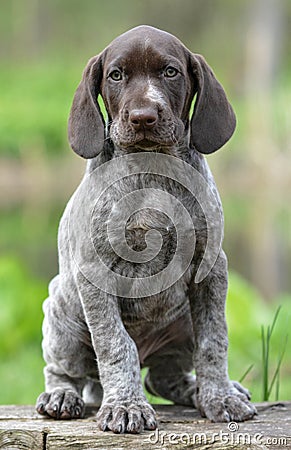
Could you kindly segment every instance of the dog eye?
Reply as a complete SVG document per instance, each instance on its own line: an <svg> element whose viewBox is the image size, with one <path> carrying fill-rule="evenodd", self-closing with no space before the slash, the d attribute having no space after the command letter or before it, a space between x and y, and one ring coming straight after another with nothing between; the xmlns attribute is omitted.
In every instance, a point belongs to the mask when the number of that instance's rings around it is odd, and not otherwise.
<svg viewBox="0 0 291 450"><path fill-rule="evenodd" d="M169 67L165 70L164 74L166 77L171 78L175 77L178 73L178 70L173 67Z"/></svg>
<svg viewBox="0 0 291 450"><path fill-rule="evenodd" d="M119 70L116 70L112 71L109 75L110 78L115 81L121 81L123 77L122 78L122 74Z"/></svg>

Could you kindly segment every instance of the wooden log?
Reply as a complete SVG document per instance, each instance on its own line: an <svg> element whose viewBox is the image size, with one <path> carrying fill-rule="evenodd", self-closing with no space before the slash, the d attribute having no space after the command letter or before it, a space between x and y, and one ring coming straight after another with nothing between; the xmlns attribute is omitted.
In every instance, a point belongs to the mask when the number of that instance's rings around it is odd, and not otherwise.
<svg viewBox="0 0 291 450"><path fill-rule="evenodd" d="M108 432L102 432L97 429L95 417L98 408L93 405L87 406L85 418L71 421L59 421L39 416L32 406L0 406L0 450L7 450L60 450L71 449L103 450L170 449L189 449L193 448L202 450L221 449L239 449L243 450L266 449L291 449L291 402L278 402L276 403L263 403L257 404L258 416L253 420L242 423L212 423L208 420L201 417L196 410L188 407L169 405L154 405L158 415L159 427L155 432L146 431L139 435L132 435L128 434L118 435Z"/></svg>

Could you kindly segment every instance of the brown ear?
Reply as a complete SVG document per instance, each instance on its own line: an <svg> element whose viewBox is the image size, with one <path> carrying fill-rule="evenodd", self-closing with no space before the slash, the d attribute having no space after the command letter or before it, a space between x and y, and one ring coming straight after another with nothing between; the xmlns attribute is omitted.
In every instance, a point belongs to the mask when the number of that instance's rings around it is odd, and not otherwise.
<svg viewBox="0 0 291 450"><path fill-rule="evenodd" d="M75 93L70 113L68 124L68 134L69 142L72 148L76 153L85 158L92 158L98 155L103 148L104 142L104 129L105 131L104 121L97 100L98 95L100 90L100 86L102 78L102 73L101 60L100 56L96 56L90 59L83 73L82 79Z"/></svg>
<svg viewBox="0 0 291 450"><path fill-rule="evenodd" d="M191 131L191 143L200 153L208 154L217 150L225 144L230 138L235 130L236 122L234 111L228 101L224 90L216 78L211 69L202 56L197 54L192 54L192 69L195 80L197 84L197 96L190 127Z"/></svg>

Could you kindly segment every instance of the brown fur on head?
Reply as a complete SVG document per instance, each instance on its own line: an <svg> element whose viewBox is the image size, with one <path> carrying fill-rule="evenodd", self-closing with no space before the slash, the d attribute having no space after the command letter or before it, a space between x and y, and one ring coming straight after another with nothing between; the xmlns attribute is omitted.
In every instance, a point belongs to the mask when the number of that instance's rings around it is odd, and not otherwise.
<svg viewBox="0 0 291 450"><path fill-rule="evenodd" d="M152 148L172 146L184 139L189 130L189 113L193 97L197 94L193 113L190 123L190 141L192 146L202 153L208 154L218 150L231 136L235 128L235 116L223 88L202 56L191 52L175 37L168 33L148 26L141 26L131 30L117 38L99 55L90 59L84 71L82 79L75 94L69 120L69 141L74 151L85 158L93 158L103 149L105 134L105 124L97 100L99 93L103 98L108 116L110 137L118 146L125 148L135 146L147 150Z"/></svg>

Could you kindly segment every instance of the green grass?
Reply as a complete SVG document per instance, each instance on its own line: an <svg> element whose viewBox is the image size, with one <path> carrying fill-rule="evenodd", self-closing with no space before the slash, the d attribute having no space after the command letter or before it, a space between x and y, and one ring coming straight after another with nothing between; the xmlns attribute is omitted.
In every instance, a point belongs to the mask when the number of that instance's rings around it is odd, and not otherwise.
<svg viewBox="0 0 291 450"><path fill-rule="evenodd" d="M236 274L231 272L227 308L227 318L229 330L229 366L231 378L239 380L245 375L243 383L252 392L254 401L263 401L266 396L262 394L266 380L266 370L270 374L280 373L280 399L291 399L291 386L289 380L291 368L291 349L290 340L286 341L286 336L288 331L290 319L290 296L283 296L277 299L271 304L267 304L263 301L258 292ZM267 362L262 349L262 328L267 327L267 333L272 336L272 345L268 344L268 355ZM268 382L269 400L276 400L276 391L271 392ZM273 327L268 327L268 323L273 323ZM280 304L280 315L277 313Z"/></svg>
<svg viewBox="0 0 291 450"><path fill-rule="evenodd" d="M262 364L263 384L262 382L263 391L262 400L267 401L269 400L275 383L276 383L276 392L275 399L278 400L279 399L280 379L280 371L282 363L285 353L288 340L288 333L283 339L282 346L279 352L277 365L274 371L271 381L269 381L270 375L270 356L272 341L272 337L275 326L282 306L279 306L275 314L272 324L265 329L265 325L262 325L261 330L262 356Z"/></svg>

